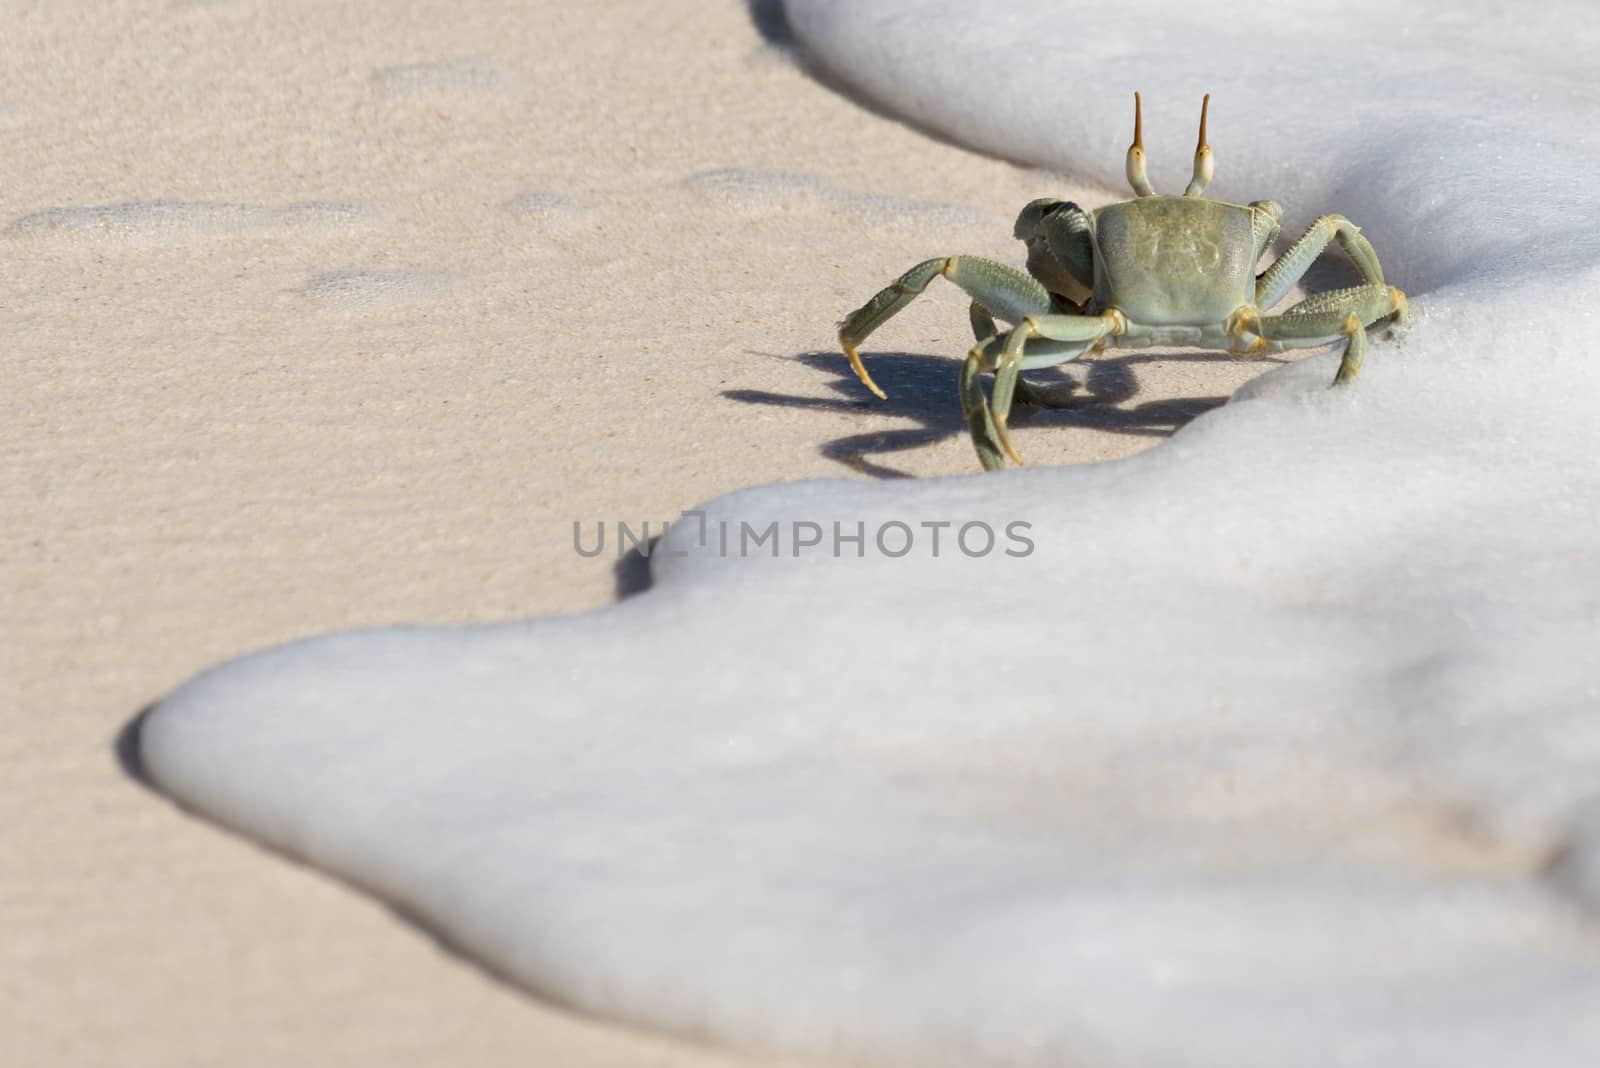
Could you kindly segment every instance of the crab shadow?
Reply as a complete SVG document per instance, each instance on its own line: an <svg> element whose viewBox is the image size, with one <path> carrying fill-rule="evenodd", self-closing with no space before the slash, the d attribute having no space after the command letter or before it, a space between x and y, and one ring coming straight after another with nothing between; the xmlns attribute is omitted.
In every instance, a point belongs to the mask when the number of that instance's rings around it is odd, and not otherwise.
<svg viewBox="0 0 1600 1068"><path fill-rule="evenodd" d="M850 434L823 443L818 450L829 459L871 476L885 479L914 477L909 473L879 461L883 455L917 449L969 432L958 399L959 363L919 354L873 352L870 357L874 375L890 396L887 403L871 398L837 352L804 352L793 358L829 377L827 385L839 398L801 396L746 389L725 390L721 396L742 403L837 412L890 413L916 424L907 428ZM1157 352L1100 356L1071 365L1084 377L1081 382L1059 368L1027 373L1026 381L1048 395L1057 408L1018 404L1012 410L1012 426L1038 423L1144 437L1167 437L1194 418L1227 402L1227 396L1169 398L1128 405L1139 394L1138 367L1155 362L1210 362L1230 360L1226 354Z"/></svg>

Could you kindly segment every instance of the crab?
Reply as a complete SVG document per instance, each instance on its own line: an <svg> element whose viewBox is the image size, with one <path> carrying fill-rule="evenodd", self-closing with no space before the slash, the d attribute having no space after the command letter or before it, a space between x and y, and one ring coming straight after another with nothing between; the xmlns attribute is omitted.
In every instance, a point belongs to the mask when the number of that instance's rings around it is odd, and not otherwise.
<svg viewBox="0 0 1600 1068"><path fill-rule="evenodd" d="M1408 306L1404 292L1386 284L1376 253L1356 226L1340 214L1322 215L1258 276L1254 268L1279 234L1283 209L1270 199L1243 205L1203 199L1215 167L1205 133L1210 94L1204 97L1192 179L1181 196L1157 195L1146 175L1140 95L1135 93L1135 133L1126 157L1126 175L1137 197L1088 211L1071 202L1048 198L1032 201L1021 211L1013 232L1027 245L1027 273L985 258L961 255L929 259L913 267L848 317L839 328L840 345L861 382L882 400L887 398L868 373L857 350L863 341L942 275L971 297L970 318L977 343L967 356L960 375L960 400L980 462L988 471L1023 463L1007 431L1012 403L1051 404L1050 399L1029 386L1019 372L1056 365L1102 349L1179 345L1258 355L1345 342L1334 386L1355 381L1365 356L1368 328L1386 322L1405 323ZM1336 242L1361 276L1361 285L1310 296L1278 314L1269 314L1331 242ZM979 376L993 372L992 398L985 398Z"/></svg>

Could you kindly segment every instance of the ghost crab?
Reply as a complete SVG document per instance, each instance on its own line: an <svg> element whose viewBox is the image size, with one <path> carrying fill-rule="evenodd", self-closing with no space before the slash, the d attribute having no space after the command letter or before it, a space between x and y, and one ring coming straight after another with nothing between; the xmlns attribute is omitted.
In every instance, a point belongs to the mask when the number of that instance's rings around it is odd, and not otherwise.
<svg viewBox="0 0 1600 1068"><path fill-rule="evenodd" d="M1050 403L1020 378L1020 371L1056 365L1108 347L1195 346L1253 355L1346 341L1334 385L1355 380L1366 352L1366 328L1386 320L1404 321L1408 310L1404 292L1386 284L1376 253L1355 225L1341 215L1323 215L1259 276L1254 267L1279 234L1282 209L1270 199L1240 205L1202 199L1215 167L1205 134L1209 95L1204 98L1192 179L1182 196L1158 196L1146 176L1140 96L1136 93L1134 138L1126 156L1126 174L1137 198L1087 211L1068 201L1041 198L1025 206L1016 223L1015 236L1027 244L1027 273L981 257L959 255L928 260L916 265L847 318L840 327L839 342L859 378L877 397L887 399L862 364L857 346L941 275L971 296L970 319L978 342L968 355L960 376L960 399L981 464L991 471L1022 462L1006 431L1012 401ZM1336 241L1361 276L1362 285L1309 296L1280 314L1264 313L1286 295L1331 241ZM979 375L993 372L992 400L984 398ZM995 317L1013 324L1008 330L996 326Z"/></svg>

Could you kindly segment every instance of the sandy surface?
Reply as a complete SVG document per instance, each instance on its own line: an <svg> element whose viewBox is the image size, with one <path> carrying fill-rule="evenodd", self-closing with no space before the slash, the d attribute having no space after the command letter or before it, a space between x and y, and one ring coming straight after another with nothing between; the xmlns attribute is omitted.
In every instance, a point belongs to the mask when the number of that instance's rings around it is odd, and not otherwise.
<svg viewBox="0 0 1600 1068"><path fill-rule="evenodd" d="M141 709L204 667L254 648L328 630L397 622L467 622L584 610L610 601L634 570L573 553L572 522L660 520L724 491L781 479L974 473L955 398L956 359L969 345L963 299L934 291L866 347L889 403L871 399L831 348L835 321L925 255L964 251L1018 260L1009 225L1020 204L1047 191L1096 202L1105 195L948 146L862 108L809 78L773 40L773 19L732 0L533 3L62 2L9 13L0 55L0 423L4 428L0 761L0 1026L7 1064L560 1063L573 1066L730 1064L731 1059L590 1022L497 983L373 901L185 814L141 786L117 760L117 738ZM1098 361L1085 409L1018 419L1018 445L1035 464L1101 459L1150 445L1265 366L1137 354Z"/></svg>

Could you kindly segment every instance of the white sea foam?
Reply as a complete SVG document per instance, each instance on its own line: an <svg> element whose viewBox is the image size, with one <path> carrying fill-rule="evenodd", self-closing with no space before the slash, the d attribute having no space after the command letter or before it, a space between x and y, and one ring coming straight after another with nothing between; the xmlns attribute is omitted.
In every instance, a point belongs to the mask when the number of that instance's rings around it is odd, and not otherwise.
<svg viewBox="0 0 1600 1068"><path fill-rule="evenodd" d="M1417 316L1401 342L1375 342L1356 385L1330 391L1331 353L1281 368L1154 450L1115 464L893 484L818 482L753 489L707 505L703 546L693 522L675 529L651 592L592 615L475 629L399 629L319 638L222 665L164 701L144 726L144 756L157 783L200 811L379 893L528 988L602 1014L745 1046L901 1065L1584 1068L1600 1062L1600 587L1600 364L1593 339L1600 284L1593 79L1572 59L1596 52L1596 19L1574 0L1529 15L1485 4L1315 6L1151 8L1011 0L788 0L789 21L814 62L885 107L969 143L1109 182L1119 175L1134 84L1146 91L1146 142L1157 187L1181 184L1200 92L1210 89L1220 197L1281 199L1300 223L1335 209L1362 223ZM995 548L969 557L956 539L969 522L995 529ZM743 527L779 538L739 556Z"/></svg>

